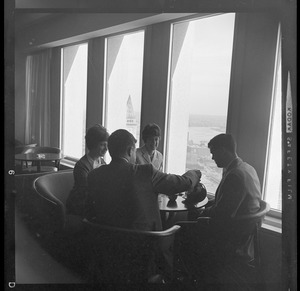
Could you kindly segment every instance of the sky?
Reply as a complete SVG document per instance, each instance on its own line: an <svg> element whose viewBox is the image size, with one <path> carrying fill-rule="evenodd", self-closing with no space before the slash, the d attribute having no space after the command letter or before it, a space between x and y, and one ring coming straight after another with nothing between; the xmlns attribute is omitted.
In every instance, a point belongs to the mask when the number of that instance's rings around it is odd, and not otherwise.
<svg viewBox="0 0 300 291"><path fill-rule="evenodd" d="M191 50L192 65L191 78L191 96L189 104L190 113L195 114L227 115L227 108L229 89L232 50L233 42L234 18L234 13L192 21L189 27L187 39L184 48Z"/></svg>
<svg viewBox="0 0 300 291"><path fill-rule="evenodd" d="M231 64L231 59L233 42L234 12L213 17L204 18L191 21L189 27L181 53L185 58L189 58L192 65L190 76L186 81L190 91L190 96L188 104L189 108L191 114L202 114L221 115L223 116L227 114L227 108L229 89L229 83ZM128 81L128 95L130 94L135 111L139 111L141 104L142 63L143 59L143 51L144 31L135 33L127 34L124 39L122 46L124 50L123 54L117 57L123 57L126 55L128 70L127 83ZM173 37L176 42L176 32ZM184 50L189 51L188 55Z"/></svg>

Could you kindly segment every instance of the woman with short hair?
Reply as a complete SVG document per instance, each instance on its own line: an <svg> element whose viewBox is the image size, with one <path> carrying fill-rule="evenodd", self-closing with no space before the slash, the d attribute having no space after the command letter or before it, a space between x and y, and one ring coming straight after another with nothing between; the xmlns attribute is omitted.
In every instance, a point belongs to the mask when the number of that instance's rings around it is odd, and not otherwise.
<svg viewBox="0 0 300 291"><path fill-rule="evenodd" d="M74 178L74 185L72 189L66 202L66 207L69 214L79 215L83 217L85 216L85 205L87 194L87 177L90 172L94 169L99 167L104 164L106 164L103 158L107 151L107 142L109 135L107 131L104 127L99 124L97 124L88 129L85 137L86 145L88 153L83 156L76 164L74 168L73 174Z"/></svg>
<svg viewBox="0 0 300 291"><path fill-rule="evenodd" d="M161 135L161 131L159 126L158 125L154 123L150 123L145 126L142 132L142 140L144 141L144 145L136 150L136 164L151 164L157 169L161 171L163 171L163 155L157 150L159 143Z"/></svg>

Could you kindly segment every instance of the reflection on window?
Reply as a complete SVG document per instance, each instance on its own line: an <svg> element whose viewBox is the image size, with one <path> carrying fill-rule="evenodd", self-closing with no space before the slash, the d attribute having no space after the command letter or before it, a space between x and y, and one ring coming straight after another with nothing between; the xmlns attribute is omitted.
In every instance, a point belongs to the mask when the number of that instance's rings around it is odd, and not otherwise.
<svg viewBox="0 0 300 291"><path fill-rule="evenodd" d="M143 58L144 46L144 31L137 32L107 38L106 51L106 72L105 95L105 125L110 133L118 129L125 129L132 133L137 140L137 147L139 142L140 122L141 101L142 83Z"/></svg>
<svg viewBox="0 0 300 291"><path fill-rule="evenodd" d="M208 141L216 135L226 131L226 126L230 77L232 53L234 24L235 14L232 13L178 23L173 25L172 49L170 75L168 131L167 158L166 163L168 172L180 174L189 169L200 169L202 173L202 180L208 191L214 194L222 174L222 169L217 168L207 146Z"/></svg>
<svg viewBox="0 0 300 291"><path fill-rule="evenodd" d="M85 139L86 117L86 102L87 80L87 43L83 44L67 47L62 49L62 73L61 112L61 147L66 157L78 159L82 157L85 152Z"/></svg>
<svg viewBox="0 0 300 291"><path fill-rule="evenodd" d="M268 153L265 173L264 194L264 199L269 203L271 208L280 211L282 210L282 175L281 171L282 167L282 145L281 128L282 120L281 116L282 112L281 99L281 56L279 52L277 61L277 67L275 83L275 88L273 96L273 104L271 112L270 123L269 138L268 149ZM280 53L280 42L279 44L279 51Z"/></svg>

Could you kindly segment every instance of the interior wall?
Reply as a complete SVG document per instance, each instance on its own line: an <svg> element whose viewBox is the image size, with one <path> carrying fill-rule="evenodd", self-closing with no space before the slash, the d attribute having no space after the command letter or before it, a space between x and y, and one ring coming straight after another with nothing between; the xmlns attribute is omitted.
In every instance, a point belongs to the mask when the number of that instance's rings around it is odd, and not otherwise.
<svg viewBox="0 0 300 291"><path fill-rule="evenodd" d="M20 30L16 32L16 45L24 51L28 52L39 49L71 44L72 43L115 33L134 29L152 24L182 17L187 17L196 13L109 13L58 13L50 17L49 16L43 20L38 22L34 25ZM16 13L16 18L19 16Z"/></svg>
<svg viewBox="0 0 300 291"><path fill-rule="evenodd" d="M235 136L237 143L237 150L242 159L254 166L262 184L264 172L269 126L270 110L271 108L276 48L279 21L273 14L263 13L254 13L250 14L242 13L238 13L236 20L236 27L234 43L234 51L232 65L231 81L229 97L229 105L227 131L231 133Z"/></svg>
<svg viewBox="0 0 300 291"><path fill-rule="evenodd" d="M101 13L67 13L63 14L59 13L58 14L44 20L32 26L28 29L21 30L17 32L16 45L23 48L24 51L29 51L49 47L64 45L76 41L80 41L99 36L111 33L116 29L126 30L134 28L134 21L155 15L147 13L143 14L121 13L117 14Z"/></svg>
<svg viewBox="0 0 300 291"><path fill-rule="evenodd" d="M282 243L281 234L270 231L262 228L260 231L260 249L261 257L262 277L264 278L265 286L265 291L278 291L287 290L286 286L287 281L282 271Z"/></svg>

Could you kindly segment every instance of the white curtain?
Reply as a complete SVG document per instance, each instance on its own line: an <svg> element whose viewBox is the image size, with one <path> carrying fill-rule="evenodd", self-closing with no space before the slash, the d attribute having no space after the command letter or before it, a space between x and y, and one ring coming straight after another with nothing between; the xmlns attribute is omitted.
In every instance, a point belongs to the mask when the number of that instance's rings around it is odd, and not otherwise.
<svg viewBox="0 0 300 291"><path fill-rule="evenodd" d="M26 64L26 111L25 134L25 144L36 143L40 146L50 146L50 95L50 80L51 58L51 50L47 50L27 57Z"/></svg>

